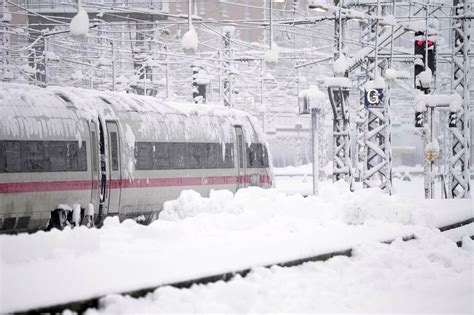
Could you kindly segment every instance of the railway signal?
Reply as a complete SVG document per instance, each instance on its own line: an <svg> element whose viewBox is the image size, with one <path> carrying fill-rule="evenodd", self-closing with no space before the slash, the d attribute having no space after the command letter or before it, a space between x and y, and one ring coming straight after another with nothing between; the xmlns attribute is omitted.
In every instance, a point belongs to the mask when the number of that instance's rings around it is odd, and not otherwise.
<svg viewBox="0 0 474 315"><path fill-rule="evenodd" d="M416 128L420 128L423 127L424 116L423 112L419 111L416 111L415 114L415 126Z"/></svg>
<svg viewBox="0 0 474 315"><path fill-rule="evenodd" d="M457 112L453 111L452 111L450 112L449 113L448 120L449 124L449 128L455 128L457 125L457 119L458 117Z"/></svg>
<svg viewBox="0 0 474 315"><path fill-rule="evenodd" d="M416 79L419 74L425 70L425 66L426 64L434 76L436 69L436 42L428 37L424 36L424 32L417 32L415 35L414 49L415 59L414 63L414 68L415 88L422 89L420 82Z"/></svg>

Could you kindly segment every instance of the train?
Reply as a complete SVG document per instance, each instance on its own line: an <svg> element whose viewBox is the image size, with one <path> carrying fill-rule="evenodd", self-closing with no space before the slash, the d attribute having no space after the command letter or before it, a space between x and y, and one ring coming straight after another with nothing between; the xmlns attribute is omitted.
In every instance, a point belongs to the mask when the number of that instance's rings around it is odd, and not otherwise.
<svg viewBox="0 0 474 315"><path fill-rule="evenodd" d="M207 197L211 190L227 189L233 192L249 186L273 187L273 178L268 146L255 118L246 112L217 105L165 101L152 97L119 92L90 90L71 87L38 87L24 84L0 83L0 233L34 232L39 230L62 229L69 225L100 226L107 216L117 216L122 220L131 218L146 224L156 219L166 201L176 199L182 190L192 189Z"/></svg>

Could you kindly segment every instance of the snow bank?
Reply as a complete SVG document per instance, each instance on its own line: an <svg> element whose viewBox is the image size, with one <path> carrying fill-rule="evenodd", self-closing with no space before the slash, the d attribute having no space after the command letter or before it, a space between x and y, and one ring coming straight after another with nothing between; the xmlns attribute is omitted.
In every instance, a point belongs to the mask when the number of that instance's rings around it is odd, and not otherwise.
<svg viewBox="0 0 474 315"><path fill-rule="evenodd" d="M472 272L472 252L467 248L459 249L451 242L432 232L423 231L418 234L418 240L409 242L398 240L389 245L385 244L371 243L355 247L352 258L344 257L336 257L324 262L307 263L293 268L274 267L269 269L257 268L244 278L237 276L229 282L221 281L207 285L195 285L188 289L178 289L170 287L162 287L140 299L134 299L126 296L110 295L100 300L99 310L89 310L86 314L147 313L230 313L234 314L265 313L414 313L473 313L472 296L473 289ZM466 239L466 244L470 244L470 240Z"/></svg>
<svg viewBox="0 0 474 315"><path fill-rule="evenodd" d="M400 242L390 246L373 244L355 247L372 241L387 240L414 233L423 237L421 225L431 227L472 214L470 200L418 200L395 195L390 197L378 189L369 189L351 192L343 181L334 183L321 182L320 196L287 195L274 189L265 190L255 187L240 190L234 195L227 191L213 191L208 199L190 191L184 191L177 200L167 203L160 219L147 226L140 225L132 219L120 223L116 217L107 218L102 229L67 228L63 231L39 232L34 234L0 235L0 262L2 297L0 312L4 313L88 298L114 292L127 291L273 263L356 247L354 259L338 263L338 257L327 265L315 264L317 270L335 263L340 273L326 269L309 283L285 279L286 285L274 286L284 291L275 298L284 303L286 290L293 289L293 294L306 298L294 305L313 305L313 311L319 310L311 297L313 292L334 292L339 298L347 295L330 289L342 279L351 279L352 287L345 283L339 287L356 294L361 286L372 289L367 292L367 305L374 305L373 293L382 303L393 296L392 287L409 297L419 290L418 284L423 283L422 288L436 287L431 295L437 302L441 281L448 283L447 288L456 290L446 295L446 299L456 298L451 311L465 307L466 282L472 279L466 276L466 259L453 243L442 238L421 240L426 251L415 257L414 250L408 257L397 251L399 247L410 246ZM252 291L242 305L239 297L247 291L230 289L223 296L243 307L259 296ZM346 278L344 268L364 259L368 267L352 273L360 278ZM170 309L184 307L201 302L184 298L179 305L169 304ZM409 287L417 290L406 290L414 274L404 268L416 266L417 281ZM317 277L332 277L323 291ZM385 304L384 310L393 305L406 306L400 297L399 303ZM290 287L300 284L315 291L307 293L300 287ZM430 297L426 290L415 298ZM282 304L277 304L279 312L287 310ZM343 304L329 303L336 309ZM372 250L376 256L364 254ZM160 303L166 302L167 298L159 298ZM273 303L265 302L266 307L272 307ZM388 293L383 283L389 284ZM396 276L404 281L395 282ZM391 247L395 252L383 250ZM423 273L422 268L433 272ZM417 307L406 310L418 311ZM216 301L224 301L211 296ZM302 311L310 309L294 308ZM453 268L459 275L452 273ZM109 306L115 303L104 303Z"/></svg>
<svg viewBox="0 0 474 315"><path fill-rule="evenodd" d="M264 189L253 187L238 191L234 197L230 191L213 191L209 198L203 197L195 191L183 191L178 199L165 203L164 210L160 215L160 219L173 221L210 214L235 214L257 216L265 216L265 212L272 217L282 215L287 216L300 215L312 219L313 223L324 224L330 221L336 221L344 224L355 225L361 225L373 220L389 223L415 224L421 221L426 224L426 220L420 219L419 215L426 215L423 211L416 209L413 204L397 197L387 195L379 189L367 189L350 192L345 182L341 181L333 185L322 185L320 197L309 196L305 198L298 196L290 196L272 189ZM418 215L413 218L412 214Z"/></svg>

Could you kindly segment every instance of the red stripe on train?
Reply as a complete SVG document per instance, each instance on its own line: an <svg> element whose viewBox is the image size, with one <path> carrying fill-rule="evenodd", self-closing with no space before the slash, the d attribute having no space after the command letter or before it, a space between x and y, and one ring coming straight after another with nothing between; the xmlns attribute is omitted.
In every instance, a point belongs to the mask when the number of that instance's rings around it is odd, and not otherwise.
<svg viewBox="0 0 474 315"><path fill-rule="evenodd" d="M157 178L126 180L112 180L108 183L112 189L123 188L139 188L162 187L196 186L207 185L221 185L243 183L251 183L251 176L212 176L210 177L194 177L172 178ZM6 183L0 183L0 194L15 193L41 192L54 191L88 190L98 187L98 181L62 181L40 182L28 182ZM270 176L259 176L259 184L269 184L271 181Z"/></svg>

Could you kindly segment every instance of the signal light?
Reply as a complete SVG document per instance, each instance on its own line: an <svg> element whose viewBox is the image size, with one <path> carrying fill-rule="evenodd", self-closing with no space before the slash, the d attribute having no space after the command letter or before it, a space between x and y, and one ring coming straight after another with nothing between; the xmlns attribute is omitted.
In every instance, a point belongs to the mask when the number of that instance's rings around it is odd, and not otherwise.
<svg viewBox="0 0 474 315"><path fill-rule="evenodd" d="M417 76L425 70L425 64L429 67L433 75L435 75L436 69L436 59L435 61L436 53L436 43L432 40L422 37L426 40L417 39L414 43L414 55L416 56L414 68L414 82L415 88L421 89L421 85L419 83L417 87ZM417 36L424 36L424 32L419 32L414 35ZM427 54L428 59L426 63L426 49L428 50ZM418 59L418 63L416 62Z"/></svg>
<svg viewBox="0 0 474 315"><path fill-rule="evenodd" d="M419 111L416 111L415 114L415 126L416 128L420 128L423 127L424 116L423 112Z"/></svg>
<svg viewBox="0 0 474 315"><path fill-rule="evenodd" d="M457 123L457 112L449 112L448 123L450 128L452 128L456 127Z"/></svg>

